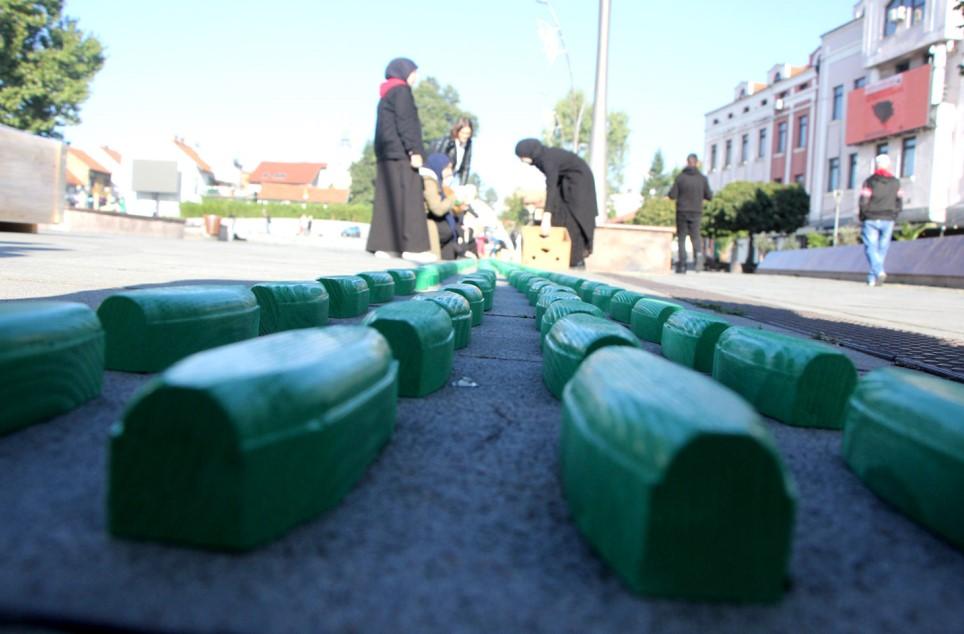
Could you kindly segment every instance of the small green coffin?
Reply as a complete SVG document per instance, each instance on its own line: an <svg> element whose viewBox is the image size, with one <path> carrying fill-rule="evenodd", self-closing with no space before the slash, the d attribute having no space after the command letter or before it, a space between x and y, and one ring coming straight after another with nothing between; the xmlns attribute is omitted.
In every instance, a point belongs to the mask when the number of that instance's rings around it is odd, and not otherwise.
<svg viewBox="0 0 964 634"><path fill-rule="evenodd" d="M369 292L369 304L382 304L392 301L396 295L394 279L388 272L366 272L357 274L368 284Z"/></svg>
<svg viewBox="0 0 964 634"><path fill-rule="evenodd" d="M106 369L132 372L157 372L194 353L258 336L260 328L260 309L255 296L248 288L238 285L219 286L173 286L126 291L108 296L96 311L106 333Z"/></svg>
<svg viewBox="0 0 964 634"><path fill-rule="evenodd" d="M495 284L489 281L487 277L483 276L470 275L462 278L461 283L477 286L483 292L484 306L484 311L489 311L492 309L494 300Z"/></svg>
<svg viewBox="0 0 964 634"><path fill-rule="evenodd" d="M539 294L543 288L554 289L558 288L558 285L544 278L535 278L530 280L526 288L526 294L528 302L531 306L535 306L538 300Z"/></svg>
<svg viewBox="0 0 964 634"><path fill-rule="evenodd" d="M844 427L843 455L850 468L873 492L919 523L942 536L959 549L964 550L964 385L905 369L885 368L869 373L861 379L849 403Z"/></svg>
<svg viewBox="0 0 964 634"><path fill-rule="evenodd" d="M850 358L835 348L814 341L753 328L732 327L724 331L717 342L712 372L715 379L743 396L763 414L785 423L797 426L836 429L842 429L847 402L857 382L857 372Z"/></svg>
<svg viewBox="0 0 964 634"><path fill-rule="evenodd" d="M566 290L554 290L550 292L541 294L536 304L535 317L535 326L537 330L541 329L542 320L549 306L557 301L580 301L576 293L567 288Z"/></svg>
<svg viewBox="0 0 964 634"><path fill-rule="evenodd" d="M493 286L497 284L497 276L495 272L491 270L487 269L479 269L472 275L486 277L493 285Z"/></svg>
<svg viewBox="0 0 964 634"><path fill-rule="evenodd" d="M452 321L447 311L434 302L418 301L406 301L385 305L376 309L366 317L364 323L380 332L388 341L394 356L399 362L399 395L409 397L421 397L442 388L450 375L454 354L454 331Z"/></svg>
<svg viewBox="0 0 964 634"><path fill-rule="evenodd" d="M395 286L395 296L407 296L415 294L416 280L416 272L412 269L390 269L386 271L392 276Z"/></svg>
<svg viewBox="0 0 964 634"><path fill-rule="evenodd" d="M105 337L101 324L93 310L83 304L68 302L40 301L13 301L0 304L0 435L4 434L69 411L101 394L104 367Z"/></svg>
<svg viewBox="0 0 964 634"><path fill-rule="evenodd" d="M599 285L593 291L592 300L591 302L602 310L607 314L610 312L611 299L623 289L607 285Z"/></svg>
<svg viewBox="0 0 964 634"><path fill-rule="evenodd" d="M661 343L663 328L665 323L673 313L679 310L683 310L683 306L675 303L653 298L645 298L636 302L632 310L630 319L631 329L639 339L657 344Z"/></svg>
<svg viewBox="0 0 964 634"><path fill-rule="evenodd" d="M564 390L560 458L563 490L576 525L631 589L642 594L691 600L774 601L783 594L791 548L796 498L793 483L757 413L737 395L703 375L638 349L615 345L595 352L584 362Z"/></svg>
<svg viewBox="0 0 964 634"><path fill-rule="evenodd" d="M444 291L426 293L415 295L412 299L418 301L431 301L445 309L451 319L454 332L454 346L456 350L464 348L470 344L472 321L472 312L470 304L462 295L442 290Z"/></svg>
<svg viewBox="0 0 964 634"><path fill-rule="evenodd" d="M540 326L540 335L543 342L554 324L563 317L573 314L584 313L605 319L605 314L597 307L580 300L562 300L553 303L547 308L542 318Z"/></svg>
<svg viewBox="0 0 964 634"><path fill-rule="evenodd" d="M198 354L170 368L143 388L111 431L109 464L108 527L113 535L139 540L159 541L220 550L247 550L271 540L337 504L356 483L392 435L395 418L398 367L384 338L372 329L356 326L334 326L280 333Z"/></svg>
<svg viewBox="0 0 964 634"><path fill-rule="evenodd" d="M351 318L365 314L368 310L370 303L370 291L367 283L363 278L356 276L331 276L318 278L319 282L324 286L330 297L330 317L337 318Z"/></svg>
<svg viewBox="0 0 964 634"><path fill-rule="evenodd" d="M252 286L251 290L255 296L261 310L259 333L265 335L290 330L323 326L327 324L329 313L329 296L324 287L318 282L266 282Z"/></svg>
<svg viewBox="0 0 964 634"><path fill-rule="evenodd" d="M439 268L435 265L424 265L415 270L416 280L415 291L424 291L436 288L441 283L441 279Z"/></svg>
<svg viewBox="0 0 964 634"><path fill-rule="evenodd" d="M636 303L641 299L647 298L645 294L626 290L621 290L613 296L610 303L609 312L610 316L616 321L626 324L630 324L632 311Z"/></svg>
<svg viewBox="0 0 964 634"><path fill-rule="evenodd" d="M731 324L726 320L707 313L688 310L681 310L673 313L664 324L661 341L662 353L666 358L686 366L708 374L712 373L716 344L720 336Z"/></svg>
<svg viewBox="0 0 964 634"><path fill-rule="evenodd" d="M451 292L460 295L468 301L471 309L473 327L481 325L483 317L484 305L484 297L481 289L476 285L458 283L444 286L439 290Z"/></svg>
<svg viewBox="0 0 964 634"><path fill-rule="evenodd" d="M600 286L605 285L600 282L589 280L584 280L582 284L579 286L578 291L581 299L585 302L592 304L593 296L595 289Z"/></svg>
<svg viewBox="0 0 964 634"><path fill-rule="evenodd" d="M638 340L624 327L607 319L587 314L576 313L562 318L553 325L546 337L543 348L543 380L550 392L557 398L561 398L564 387L576 372L582 362L595 351L607 346L625 346L638 347Z"/></svg>

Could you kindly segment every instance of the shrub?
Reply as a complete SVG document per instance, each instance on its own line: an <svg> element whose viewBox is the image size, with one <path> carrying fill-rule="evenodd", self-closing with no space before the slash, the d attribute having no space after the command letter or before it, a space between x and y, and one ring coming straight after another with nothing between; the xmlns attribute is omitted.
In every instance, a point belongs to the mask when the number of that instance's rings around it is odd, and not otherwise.
<svg viewBox="0 0 964 634"><path fill-rule="evenodd" d="M675 226L676 220L675 203L670 199L663 197L651 197L646 199L643 205L637 212L633 220L633 224L640 225L663 226Z"/></svg>
<svg viewBox="0 0 964 634"><path fill-rule="evenodd" d="M806 233L806 240L807 248L822 248L831 246L832 242L832 237L817 231Z"/></svg>
<svg viewBox="0 0 964 634"><path fill-rule="evenodd" d="M372 211L371 205L357 204L328 204L310 203L306 205L298 203L287 204L274 202L261 204L253 201L219 198L204 198L201 203L181 203L181 216L186 218L197 217L212 214L224 217L233 216L240 218L262 217L264 210L273 218L298 217L305 213L317 220L336 220L365 223L371 223Z"/></svg>

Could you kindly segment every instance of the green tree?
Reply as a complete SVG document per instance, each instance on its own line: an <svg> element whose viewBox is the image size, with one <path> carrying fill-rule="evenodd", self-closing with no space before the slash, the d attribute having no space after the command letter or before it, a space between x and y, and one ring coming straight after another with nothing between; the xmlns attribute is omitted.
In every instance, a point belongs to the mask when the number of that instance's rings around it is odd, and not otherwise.
<svg viewBox="0 0 964 634"><path fill-rule="evenodd" d="M578 91L571 91L562 99L557 102L554 111L554 127L543 132L543 141L547 146L563 148L574 152L583 158L587 158L589 140L591 136L593 108L587 101L584 92ZM607 116L607 176L610 189L616 190L621 187L630 131L628 114L622 112L610 112ZM575 134L578 120L579 135Z"/></svg>
<svg viewBox="0 0 964 634"><path fill-rule="evenodd" d="M704 208L704 215L703 230L709 237L727 237L739 231L737 217L740 210L745 204L753 199L759 184L745 181L735 181L728 184L715 194L712 200L707 203Z"/></svg>
<svg viewBox="0 0 964 634"><path fill-rule="evenodd" d="M525 206L524 197L521 192L515 192L504 200L504 209L500 216L500 221L513 223L518 226L527 224L529 220L529 213Z"/></svg>
<svg viewBox="0 0 964 634"><path fill-rule="evenodd" d="M641 190L642 195L646 198L655 197L665 197L668 193L672 185L674 176L666 173L664 159L661 150L657 149L652 159L650 168Z"/></svg>
<svg viewBox="0 0 964 634"><path fill-rule="evenodd" d="M430 150L431 144L444 137L449 135L452 127L459 118L465 117L473 122L473 134L478 133L477 123L474 116L460 107L460 97L456 89L450 85L443 86L433 77L428 77L416 85L413 92L418 110L426 149Z"/></svg>
<svg viewBox="0 0 964 634"><path fill-rule="evenodd" d="M632 224L643 225L668 226L675 226L675 203L664 196L660 197L647 197L642 207L638 210Z"/></svg>
<svg viewBox="0 0 964 634"><path fill-rule="evenodd" d="M491 206L495 204L498 200L498 195L495 189L489 186L481 196L482 200Z"/></svg>
<svg viewBox="0 0 964 634"><path fill-rule="evenodd" d="M349 171L351 179L350 197L352 204L360 204L373 205L376 170L376 161L373 142L369 141L364 146L361 159L350 166Z"/></svg>
<svg viewBox="0 0 964 634"><path fill-rule="evenodd" d="M89 83L104 64L103 49L98 40L78 29L76 20L63 16L63 0L0 0L0 123L40 135L60 138L58 128L79 122L80 105L89 97Z"/></svg>

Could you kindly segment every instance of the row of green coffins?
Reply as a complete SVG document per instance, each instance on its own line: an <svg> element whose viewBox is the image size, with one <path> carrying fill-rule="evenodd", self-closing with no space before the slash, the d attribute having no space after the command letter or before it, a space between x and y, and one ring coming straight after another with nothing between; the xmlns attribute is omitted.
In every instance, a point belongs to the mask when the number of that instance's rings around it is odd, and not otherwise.
<svg viewBox="0 0 964 634"><path fill-rule="evenodd" d="M567 275L503 269L511 283L535 305L543 342L545 383L563 402L561 445L562 482L575 522L602 555L637 592L691 598L766 600L781 596L789 555L796 493L759 413L789 424L844 429L843 452L848 465L874 492L960 548L964 547L964 386L919 373L890 368L872 372L859 382L850 360L836 349L812 341L751 328L735 327L714 315L688 310L679 305ZM637 338L661 344L666 361L640 349ZM633 333L604 318L607 311L615 320L630 324Z"/></svg>
<svg viewBox="0 0 964 634"><path fill-rule="evenodd" d="M106 347L124 342L112 334L117 310L149 329L147 314L163 320L170 346L185 351L181 360L155 354L174 363L137 393L111 435L108 502L109 526L114 535L241 551L265 542L339 502L392 434L396 396L422 396L443 387L451 370L454 348L468 344L469 328L480 323L485 291L494 290L496 273L484 269L439 292L419 294L410 301L387 303L368 314L361 326L313 327L326 324L329 305L342 301L357 306L364 303L351 295L370 276L374 286L387 285L392 273L322 279L319 283L261 284L249 291L243 287L171 287L128 292L106 299L97 315L84 305L61 302L16 302L0 305L0 395L4 395L0 431L9 431L70 409L100 394ZM260 310L273 312L279 332L256 338ZM193 342L210 349L199 352L172 338L190 336L188 322L206 331ZM125 324L130 347L154 335ZM407 270L398 278L415 282Z"/></svg>

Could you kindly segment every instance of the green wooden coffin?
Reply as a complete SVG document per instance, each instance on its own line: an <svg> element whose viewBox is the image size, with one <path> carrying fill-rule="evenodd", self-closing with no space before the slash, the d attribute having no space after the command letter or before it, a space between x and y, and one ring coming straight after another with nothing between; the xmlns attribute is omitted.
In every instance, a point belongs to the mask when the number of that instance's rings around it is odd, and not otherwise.
<svg viewBox="0 0 964 634"><path fill-rule="evenodd" d="M330 317L337 318L350 318L365 314L369 310L370 300L370 291L367 283L362 277L346 275L342 276L331 276L318 278L319 282L324 286L330 297L329 310Z"/></svg>
<svg viewBox="0 0 964 634"><path fill-rule="evenodd" d="M247 550L283 535L287 530L335 506L360 478L392 435L395 417L398 367L384 338L372 329L359 326L333 326L325 328L284 332L194 355L162 373L141 390L111 433L109 462L108 527L115 536L224 550Z"/></svg>
<svg viewBox="0 0 964 634"><path fill-rule="evenodd" d="M525 293L530 305L535 306L538 300L539 292L542 288L558 288L558 286L545 278L532 278L526 286Z"/></svg>
<svg viewBox="0 0 964 634"><path fill-rule="evenodd" d="M582 362L591 354L606 346L625 346L638 347L639 343L635 336L626 328L605 318L586 314L577 313L566 316L555 323L546 336L543 347L543 380L550 392L557 398L561 398L564 387L575 373Z"/></svg>
<svg viewBox="0 0 964 634"><path fill-rule="evenodd" d="M624 289L607 285L601 285L596 287L593 291L592 299L591 303L599 307L605 313L608 315L612 298Z"/></svg>
<svg viewBox="0 0 964 634"><path fill-rule="evenodd" d="M497 284L498 277L494 271L487 269L478 269L473 275L486 277L490 281L493 286Z"/></svg>
<svg viewBox="0 0 964 634"><path fill-rule="evenodd" d="M445 309L451 319L454 333L454 346L456 350L464 348L470 344L472 321L472 312L470 304L462 295L452 292L443 290L438 292L432 292L415 295L412 299L419 301L431 301Z"/></svg>
<svg viewBox="0 0 964 634"><path fill-rule="evenodd" d="M380 304L391 302L396 295L394 279L392 275L387 272L364 272L358 274L358 277L364 279L368 286L369 290L369 304Z"/></svg>
<svg viewBox="0 0 964 634"><path fill-rule="evenodd" d="M0 436L13 431L69 411L101 394L104 367L105 337L101 324L93 310L81 303L44 301L12 301L0 303Z"/></svg>
<svg viewBox="0 0 964 634"><path fill-rule="evenodd" d="M415 291L424 291L436 288L440 284L441 280L439 269L436 265L424 265L417 268L415 272L416 276L416 280Z"/></svg>
<svg viewBox="0 0 964 634"><path fill-rule="evenodd" d="M259 336L260 310L255 296L248 288L238 285L218 286L177 286L132 290L113 294L102 302L97 312L106 334L106 369L134 372L158 372L193 353Z"/></svg>
<svg viewBox="0 0 964 634"><path fill-rule="evenodd" d="M409 397L421 397L440 389L445 385L452 368L455 336L452 321L447 311L433 302L417 301L406 301L385 305L374 310L366 318L364 323L380 332L388 341L394 356L399 362L399 395Z"/></svg>
<svg viewBox="0 0 964 634"><path fill-rule="evenodd" d="M581 299L586 302L592 304L593 297L595 289L600 286L605 285L600 282L589 280L584 280L582 284L579 286L578 291Z"/></svg>
<svg viewBox="0 0 964 634"><path fill-rule="evenodd" d="M672 302L651 298L645 298L636 302L632 310L630 320L631 328L635 335L642 340L654 343L661 343L663 327L667 319L675 312L684 308L680 305Z"/></svg>
<svg viewBox="0 0 964 634"><path fill-rule="evenodd" d="M843 437L843 455L850 468L876 494L917 522L945 538L959 549L964 550L964 385L913 371L896 368L884 368L865 375L858 384L847 409Z"/></svg>
<svg viewBox="0 0 964 634"><path fill-rule="evenodd" d="M602 318L605 318L605 314L597 307L591 304L578 300L562 300L553 303L547 308L542 318L540 325L540 336L543 343L547 335L555 323L564 317L574 314L587 314Z"/></svg>
<svg viewBox="0 0 964 634"><path fill-rule="evenodd" d="M481 289L477 286L470 284L457 283L444 286L439 290L451 292L460 295L468 301L471 309L472 325L473 327L481 325L483 317L484 305L484 297Z"/></svg>
<svg viewBox="0 0 964 634"><path fill-rule="evenodd" d="M686 366L708 374L712 372L716 344L720 336L731 324L724 319L708 313L683 309L672 313L664 325L661 340L662 353L666 358Z"/></svg>
<svg viewBox="0 0 964 634"><path fill-rule="evenodd" d="M483 292L484 306L484 311L489 311L492 309L494 300L495 284L490 282L485 276L479 277L471 275L462 278L461 283L477 286Z"/></svg>
<svg viewBox="0 0 964 634"><path fill-rule="evenodd" d="M520 271L514 278L512 285L519 291L524 293L529 280L538 276L530 272Z"/></svg>
<svg viewBox="0 0 964 634"><path fill-rule="evenodd" d="M536 304L535 319L535 328L541 331L541 326L542 320L549 306L557 301L579 301L577 293L568 289L564 291L560 290L555 290L551 292L541 294Z"/></svg>
<svg viewBox="0 0 964 634"><path fill-rule="evenodd" d="M392 276L395 286L395 296L406 296L413 295L416 291L416 274L414 269L390 269L386 271Z"/></svg>
<svg viewBox="0 0 964 634"><path fill-rule="evenodd" d="M288 330L323 326L327 324L329 313L329 296L323 285L317 282L264 282L251 287L260 308L260 319L259 334L266 335Z"/></svg>
<svg viewBox="0 0 964 634"><path fill-rule="evenodd" d="M713 365L713 378L745 397L761 413L788 424L806 427L841 429L847 402L857 382L857 372L849 357L833 347L814 341L753 328L731 327L723 332L717 343Z"/></svg>
<svg viewBox="0 0 964 634"><path fill-rule="evenodd" d="M636 302L647 297L645 294L626 290L622 290L611 297L609 312L611 318L621 323L627 324L631 324L631 315Z"/></svg>
<svg viewBox="0 0 964 634"><path fill-rule="evenodd" d="M791 547L796 499L794 485L757 413L737 395L707 377L641 350L622 345L597 350L585 360L564 390L560 458L564 494L576 525L608 564L637 593L691 600L770 601L778 599L784 590Z"/></svg>

